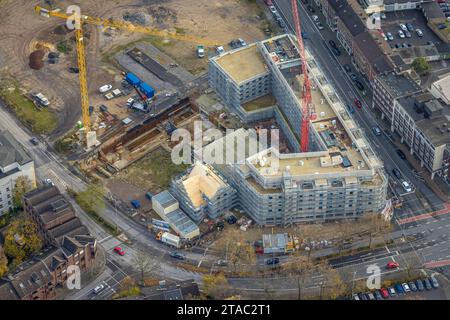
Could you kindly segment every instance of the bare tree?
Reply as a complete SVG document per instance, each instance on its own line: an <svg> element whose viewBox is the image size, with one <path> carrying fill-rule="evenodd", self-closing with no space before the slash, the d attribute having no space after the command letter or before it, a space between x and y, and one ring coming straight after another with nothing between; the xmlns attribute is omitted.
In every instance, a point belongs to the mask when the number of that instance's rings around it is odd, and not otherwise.
<svg viewBox="0 0 450 320"><path fill-rule="evenodd" d="M314 265L310 262L309 257L302 256L298 256L298 258L293 262L289 265L289 271L291 275L295 278L297 283L298 293L297 299L300 300L302 299L302 295L306 278L308 278L309 274L309 270L311 270L313 266Z"/></svg>
<svg viewBox="0 0 450 320"><path fill-rule="evenodd" d="M372 248L373 239L379 235L383 235L387 233L391 230L392 226L390 222L385 220L380 214L370 213L366 213L361 217L360 222L364 227L367 231L369 236L369 248Z"/></svg>
<svg viewBox="0 0 450 320"><path fill-rule="evenodd" d="M134 255L132 259L132 262L134 266L138 271L140 275L140 279L141 285L144 285L144 281L146 273L150 273L156 271L159 267L161 260L161 258L156 258L156 259L145 253L144 251L138 250Z"/></svg>

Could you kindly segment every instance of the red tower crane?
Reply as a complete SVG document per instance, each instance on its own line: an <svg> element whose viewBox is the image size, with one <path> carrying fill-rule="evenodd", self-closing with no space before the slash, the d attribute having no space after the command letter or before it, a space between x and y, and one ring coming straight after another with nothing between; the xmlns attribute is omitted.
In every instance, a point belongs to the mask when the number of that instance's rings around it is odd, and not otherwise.
<svg viewBox="0 0 450 320"><path fill-rule="evenodd" d="M312 109L311 86L310 80L308 74L307 62L302 36L300 21L298 11L297 0L291 0L293 17L298 47L300 52L301 68L303 79L302 93L301 100L301 112L302 116L301 127L301 152L308 152L309 140L309 126L313 111Z"/></svg>

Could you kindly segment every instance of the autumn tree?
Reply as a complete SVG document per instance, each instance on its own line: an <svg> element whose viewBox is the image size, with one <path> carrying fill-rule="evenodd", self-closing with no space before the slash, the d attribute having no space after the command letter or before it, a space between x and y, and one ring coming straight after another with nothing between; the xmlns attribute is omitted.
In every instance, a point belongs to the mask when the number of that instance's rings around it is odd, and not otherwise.
<svg viewBox="0 0 450 320"><path fill-rule="evenodd" d="M0 246L0 279L7 271L8 273L8 261L3 249L4 248Z"/></svg>
<svg viewBox="0 0 450 320"><path fill-rule="evenodd" d="M204 291L208 299L223 299L229 296L228 294L230 289L230 286L227 279L223 273L219 273L213 274L203 276L203 285Z"/></svg>
<svg viewBox="0 0 450 320"><path fill-rule="evenodd" d="M240 230L230 230L227 234L223 235L223 237L217 242L216 247L224 253L226 258L230 263L233 267L235 273L239 264L254 264L256 260L255 252L252 244L247 241Z"/></svg>
<svg viewBox="0 0 450 320"><path fill-rule="evenodd" d="M39 235L35 224L30 219L17 219L12 221L5 234L4 249L6 256L13 260L12 263L15 267L22 262L31 254L39 251L42 247L42 240Z"/></svg>
<svg viewBox="0 0 450 320"><path fill-rule="evenodd" d="M336 299L343 296L348 293L348 288L346 284L341 277L337 269L332 268L329 264L325 263L316 266L317 271L322 275L324 280L322 284L320 296L321 299Z"/></svg>
<svg viewBox="0 0 450 320"><path fill-rule="evenodd" d="M99 184L92 184L87 187L85 191L78 192L75 198L77 203L79 204L82 209L89 213L97 213L105 208L105 195L106 191L103 185Z"/></svg>
<svg viewBox="0 0 450 320"><path fill-rule="evenodd" d="M298 291L298 300L301 300L304 287L305 281L310 275L308 271L312 269L313 265L309 258L302 255L295 259L296 260L289 264L288 268L288 272L294 277L297 283Z"/></svg>
<svg viewBox="0 0 450 320"><path fill-rule="evenodd" d="M22 208L22 199L24 195L25 194L33 189L32 183L30 179L26 176L21 176L16 179L15 185L12 192L13 196L13 204L15 208Z"/></svg>

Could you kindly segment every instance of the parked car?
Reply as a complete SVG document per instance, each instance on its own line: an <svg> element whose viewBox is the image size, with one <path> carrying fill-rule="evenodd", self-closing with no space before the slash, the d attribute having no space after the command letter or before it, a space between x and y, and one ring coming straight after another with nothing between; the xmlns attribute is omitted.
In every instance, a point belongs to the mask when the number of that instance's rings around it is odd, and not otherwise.
<svg viewBox="0 0 450 320"><path fill-rule="evenodd" d="M273 14L277 12L276 8L275 8L273 5L269 7L269 9L271 12Z"/></svg>
<svg viewBox="0 0 450 320"><path fill-rule="evenodd" d="M75 67L69 67L69 69L68 69L70 73L73 73L78 74L79 72L79 68Z"/></svg>
<svg viewBox="0 0 450 320"><path fill-rule="evenodd" d="M356 81L358 78L356 74L352 73L350 75L351 80Z"/></svg>
<svg viewBox="0 0 450 320"><path fill-rule="evenodd" d="M246 46L247 46L247 44L242 38L238 38L239 45L243 47Z"/></svg>
<svg viewBox="0 0 450 320"><path fill-rule="evenodd" d="M386 35L389 41L393 41L394 39L394 38L391 32L388 32Z"/></svg>
<svg viewBox="0 0 450 320"><path fill-rule="evenodd" d="M225 51L223 46L217 46L216 49L217 54L221 55L221 53L222 55Z"/></svg>
<svg viewBox="0 0 450 320"><path fill-rule="evenodd" d="M407 30L405 31L404 31L406 38L411 38L412 37L411 33Z"/></svg>
<svg viewBox="0 0 450 320"><path fill-rule="evenodd" d="M416 32L419 37L423 37L424 34L423 33L421 29L416 29Z"/></svg>
<svg viewBox="0 0 450 320"><path fill-rule="evenodd" d="M319 22L316 24L319 30L323 30L324 28L324 27L321 22Z"/></svg>
<svg viewBox="0 0 450 320"><path fill-rule="evenodd" d="M358 295L361 301L362 300L368 300L368 298L366 294L364 293L359 293Z"/></svg>
<svg viewBox="0 0 450 320"><path fill-rule="evenodd" d="M410 292L411 292L411 290L408 284L407 283L403 283L402 286L403 290L405 293L406 294Z"/></svg>
<svg viewBox="0 0 450 320"><path fill-rule="evenodd" d="M406 181L402 181L402 185L405 191L408 192L412 192L412 189L410 184Z"/></svg>
<svg viewBox="0 0 450 320"><path fill-rule="evenodd" d="M48 178L44 180L44 184L45 184L49 185L54 186L54 184L52 180Z"/></svg>
<svg viewBox="0 0 450 320"><path fill-rule="evenodd" d="M399 283L395 285L394 286L395 289L399 295L404 294L405 294L405 293L401 284Z"/></svg>
<svg viewBox="0 0 450 320"><path fill-rule="evenodd" d="M389 292L386 288L382 288L381 287L380 292L383 298L385 298L385 299L389 297Z"/></svg>
<svg viewBox="0 0 450 320"><path fill-rule="evenodd" d="M402 150L398 149L396 149L396 153L398 154L401 159L405 160L406 158L406 156Z"/></svg>
<svg viewBox="0 0 450 320"><path fill-rule="evenodd" d="M112 89L112 85L108 84L106 85L105 85L99 88L99 92L101 93L105 93Z"/></svg>
<svg viewBox="0 0 450 320"><path fill-rule="evenodd" d="M104 284L100 284L94 288L93 291L94 294L98 294L99 293L105 289L105 285Z"/></svg>
<svg viewBox="0 0 450 320"><path fill-rule="evenodd" d="M347 104L348 111L353 114L355 111L353 107L354 106L348 105Z"/></svg>
<svg viewBox="0 0 450 320"><path fill-rule="evenodd" d="M418 291L420 291L421 292L425 290L425 288L423 282L419 279L415 281Z"/></svg>
<svg viewBox="0 0 450 320"><path fill-rule="evenodd" d="M432 276L428 279L430 279L431 284L433 288L438 288L439 286L439 284L437 280L434 276Z"/></svg>
<svg viewBox="0 0 450 320"><path fill-rule="evenodd" d="M171 252L170 255L173 258L180 260L184 260L185 258L185 257L182 253L178 252Z"/></svg>
<svg viewBox="0 0 450 320"><path fill-rule="evenodd" d="M429 279L424 279L423 282L426 289L427 290L431 290L432 288L431 281L430 283Z"/></svg>
<svg viewBox="0 0 450 320"><path fill-rule="evenodd" d="M375 294L376 301L377 300L383 300L383 297L380 291L381 290L376 290L374 294Z"/></svg>
<svg viewBox="0 0 450 320"><path fill-rule="evenodd" d="M228 261L226 260L219 259L221 260L217 260L216 264L219 266L226 266L228 265Z"/></svg>
<svg viewBox="0 0 450 320"><path fill-rule="evenodd" d="M362 104L360 100L356 99L355 98L354 103L357 107L361 109L362 108Z"/></svg>
<svg viewBox="0 0 450 320"><path fill-rule="evenodd" d="M335 56L340 56L341 54L340 50L336 48L331 48L331 50Z"/></svg>
<svg viewBox="0 0 450 320"><path fill-rule="evenodd" d="M336 43L332 40L328 40L330 41L327 43L329 43L331 47L336 48L337 48L337 47Z"/></svg>
<svg viewBox="0 0 450 320"><path fill-rule="evenodd" d="M387 264L387 269L394 269L399 268L399 263L394 261L389 261Z"/></svg>
<svg viewBox="0 0 450 320"><path fill-rule="evenodd" d="M402 30L398 30L398 35L401 39L405 38L405 35Z"/></svg>
<svg viewBox="0 0 450 320"><path fill-rule="evenodd" d="M33 145L37 146L39 143L38 139L36 137L32 137L30 140L30 141Z"/></svg>
<svg viewBox="0 0 450 320"><path fill-rule="evenodd" d="M356 86L358 90L362 91L366 90L364 88L364 85L358 80L355 81L355 86Z"/></svg>
<svg viewBox="0 0 450 320"><path fill-rule="evenodd" d="M113 251L121 256L124 256L125 252L124 251L121 247L117 246L116 246Z"/></svg>
<svg viewBox="0 0 450 320"><path fill-rule="evenodd" d="M358 300L359 302L360 299L358 295L359 294L352 294L352 298L350 299L354 300Z"/></svg>
<svg viewBox="0 0 450 320"><path fill-rule="evenodd" d="M418 290L417 286L416 285L412 280L411 282L408 283L410 284L408 284L412 292L417 292Z"/></svg>
<svg viewBox="0 0 450 320"><path fill-rule="evenodd" d="M308 11L312 12L310 13L315 13L315 9L310 5L307 6Z"/></svg>
<svg viewBox="0 0 450 320"><path fill-rule="evenodd" d="M319 17L316 15L312 15L312 19L314 22L318 22L319 21Z"/></svg>
<svg viewBox="0 0 450 320"><path fill-rule="evenodd" d="M410 31L414 31L414 28L412 24L410 23L406 23L407 30Z"/></svg>
<svg viewBox="0 0 450 320"><path fill-rule="evenodd" d="M376 300L376 299L373 293L369 292L366 294L368 296L369 300Z"/></svg>
<svg viewBox="0 0 450 320"><path fill-rule="evenodd" d="M265 261L266 265L270 265L268 266L272 265L273 266L279 264L280 261L279 258L275 257L274 258L270 258Z"/></svg>
<svg viewBox="0 0 450 320"><path fill-rule="evenodd" d="M225 219L226 220L228 224L235 224L237 222L237 218L233 215L230 216Z"/></svg>
<svg viewBox="0 0 450 320"><path fill-rule="evenodd" d="M402 31L407 31L408 30L406 25L404 24L399 24L400 27Z"/></svg>
<svg viewBox="0 0 450 320"><path fill-rule="evenodd" d="M351 68L348 64L344 64L343 67L346 72L351 72Z"/></svg>
<svg viewBox="0 0 450 320"><path fill-rule="evenodd" d="M402 175L400 171L398 169L394 168L393 170L392 168L392 172L396 178L400 180L401 178L402 180Z"/></svg>
<svg viewBox="0 0 450 320"><path fill-rule="evenodd" d="M376 136L381 136L382 133L380 129L378 128L380 127L373 127L372 129L373 131Z"/></svg>
<svg viewBox="0 0 450 320"><path fill-rule="evenodd" d="M397 293L394 287L390 287L388 288L389 294L392 298L393 297L397 295Z"/></svg>

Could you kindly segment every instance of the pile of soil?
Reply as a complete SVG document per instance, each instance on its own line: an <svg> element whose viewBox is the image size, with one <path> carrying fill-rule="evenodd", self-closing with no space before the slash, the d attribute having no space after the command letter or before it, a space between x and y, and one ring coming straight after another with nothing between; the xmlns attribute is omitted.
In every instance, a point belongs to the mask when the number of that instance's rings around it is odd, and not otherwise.
<svg viewBox="0 0 450 320"><path fill-rule="evenodd" d="M44 62L43 59L45 55L45 51L43 50L37 50L33 52L32 52L29 57L29 67L35 70L39 70L44 66Z"/></svg>

